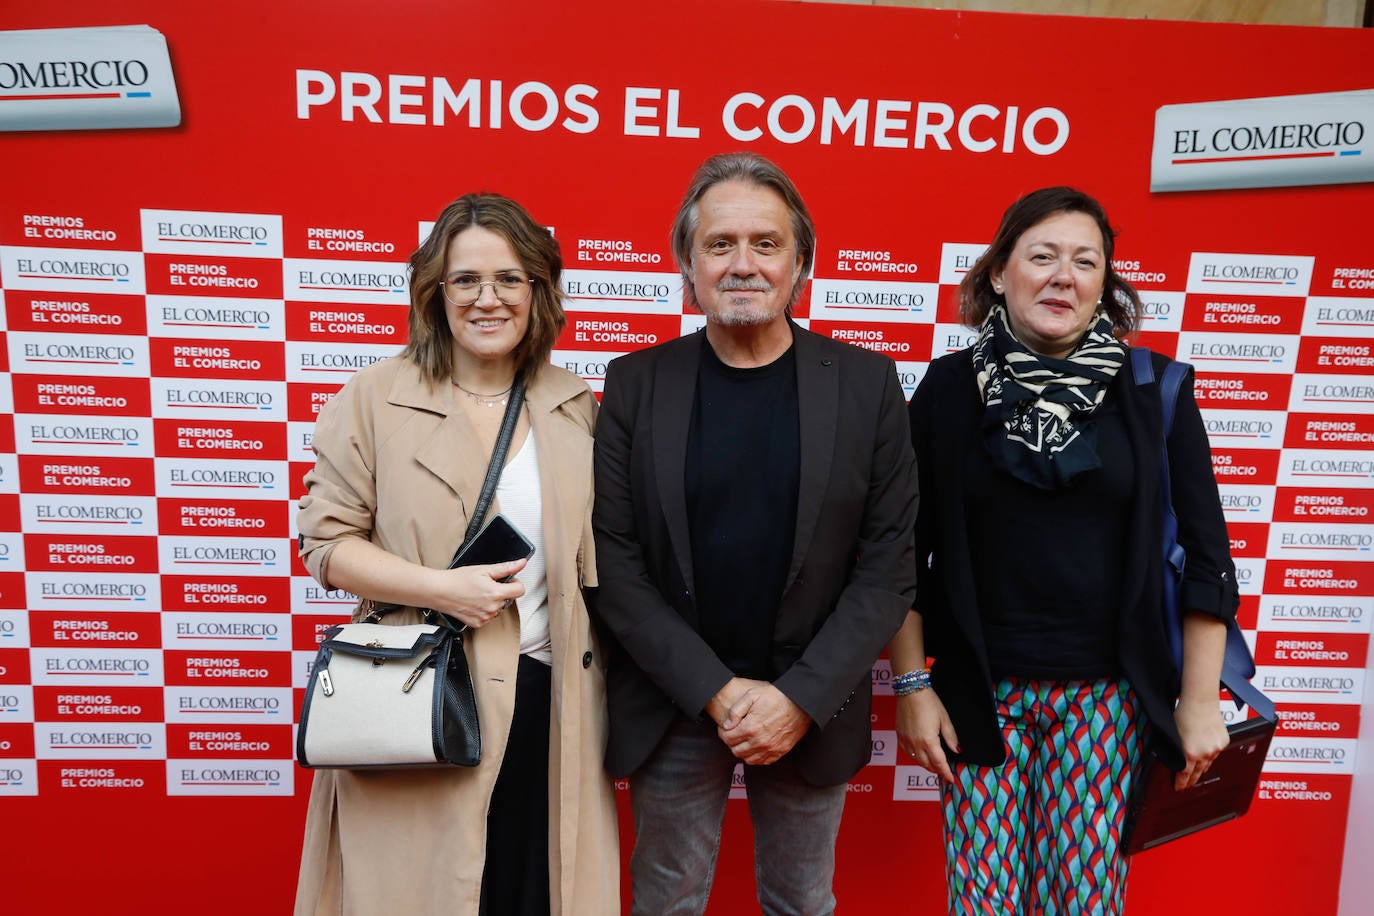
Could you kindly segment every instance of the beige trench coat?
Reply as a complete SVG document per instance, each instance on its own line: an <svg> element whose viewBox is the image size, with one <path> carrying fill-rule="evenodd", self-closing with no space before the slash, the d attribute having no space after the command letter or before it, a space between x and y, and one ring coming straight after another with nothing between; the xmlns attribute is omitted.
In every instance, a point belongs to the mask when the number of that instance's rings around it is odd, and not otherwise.
<svg viewBox="0 0 1374 916"><path fill-rule="evenodd" d="M504 612L466 640L480 720L483 751L480 766L388 771L318 770L313 776L295 914L477 914L483 869L486 814L513 716L519 632L518 615ZM579 377L545 364L527 388L527 408L539 456L553 661L550 768L550 883L553 914L604 916L619 912L619 854L613 787L602 766L607 733L604 662L579 586L595 584L590 526L593 396ZM397 356L360 371L320 413L313 441L317 460L298 514L303 559L311 575L327 588L329 555L342 538L367 538L390 552L430 567L446 567L463 535L488 462L454 400L453 385L428 386L414 363ZM419 622L415 611L403 611L386 618L398 624Z"/></svg>

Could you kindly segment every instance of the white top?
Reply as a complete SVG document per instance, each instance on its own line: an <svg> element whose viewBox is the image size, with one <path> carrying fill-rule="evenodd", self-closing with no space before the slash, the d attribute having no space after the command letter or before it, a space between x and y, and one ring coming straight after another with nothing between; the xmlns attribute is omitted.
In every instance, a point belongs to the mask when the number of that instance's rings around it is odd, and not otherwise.
<svg viewBox="0 0 1374 916"><path fill-rule="evenodd" d="M520 619L520 652L549 665L553 664L548 611L546 565L543 540L542 501L537 450L532 431L504 469L495 490L501 513L535 546L535 552L516 579L525 586L525 594L516 601Z"/></svg>

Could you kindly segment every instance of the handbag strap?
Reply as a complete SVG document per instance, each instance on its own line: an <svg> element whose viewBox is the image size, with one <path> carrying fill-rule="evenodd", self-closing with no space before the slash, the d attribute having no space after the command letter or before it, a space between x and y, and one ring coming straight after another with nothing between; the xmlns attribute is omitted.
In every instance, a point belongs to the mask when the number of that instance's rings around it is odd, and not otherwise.
<svg viewBox="0 0 1374 916"><path fill-rule="evenodd" d="M517 379L511 388L502 421L480 493L463 540L455 554L455 559L482 528L495 493L524 400L525 391L523 379Z"/></svg>
<svg viewBox="0 0 1374 916"><path fill-rule="evenodd" d="M523 377L517 377L510 390L502 421L480 492L463 539L455 553L455 561L467 545L480 531L485 521L499 481L524 401L525 389ZM459 633L467 627L454 625L445 614L437 614L427 607L420 610L427 623L437 623ZM401 605L389 604L376 604L363 620L367 622L378 622L385 615L399 609Z"/></svg>
<svg viewBox="0 0 1374 916"><path fill-rule="evenodd" d="M1178 524L1172 500L1171 482L1167 442L1171 434L1177 401L1188 368L1187 364L1171 359L1160 380L1160 393L1163 436L1160 480L1165 550L1164 560L1181 576L1186 554L1177 540ZM1228 623L1220 681L1241 709L1248 704L1259 714L1270 721L1278 721L1274 702L1250 683L1256 671L1252 654L1237 623L1233 620ZM1182 666L1182 628L1181 611L1176 604L1166 601L1166 629L1172 655L1177 666ZM1146 385L1155 382L1150 349L1134 346L1130 351L1133 372L1137 385Z"/></svg>

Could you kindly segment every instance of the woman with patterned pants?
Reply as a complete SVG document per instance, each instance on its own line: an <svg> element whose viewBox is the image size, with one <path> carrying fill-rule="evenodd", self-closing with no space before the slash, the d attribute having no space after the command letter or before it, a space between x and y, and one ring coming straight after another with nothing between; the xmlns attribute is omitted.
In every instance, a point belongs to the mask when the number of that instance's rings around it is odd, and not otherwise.
<svg viewBox="0 0 1374 916"><path fill-rule="evenodd" d="M922 495L916 532L919 577L916 603L891 647L899 744L916 762L941 776L951 913L970 914L1117 914L1123 909L1128 861L1122 850L1122 831L1131 787L1147 746L1173 767L1179 789L1196 783L1228 741L1217 698L1227 619L1233 619L1239 598L1208 443L1189 377L1180 394L1167 449L1181 543L1189 556L1180 601L1185 612L1181 671L1171 658L1162 616L1160 464L1163 432L1158 386L1133 379L1125 340L1136 330L1140 297L1112 266L1114 235L1102 206L1086 194L1063 187L1035 191L1010 206L992 243L960 285L961 319L980 333L972 347L933 361L909 406ZM1156 378L1168 361L1155 355Z"/></svg>

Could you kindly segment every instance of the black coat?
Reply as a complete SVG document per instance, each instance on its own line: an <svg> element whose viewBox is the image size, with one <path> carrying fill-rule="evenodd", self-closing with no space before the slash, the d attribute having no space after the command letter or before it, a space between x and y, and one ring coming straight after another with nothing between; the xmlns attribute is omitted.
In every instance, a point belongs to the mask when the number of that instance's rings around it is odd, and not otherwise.
<svg viewBox="0 0 1374 916"><path fill-rule="evenodd" d="M900 385L891 359L816 335L793 325L800 417L800 483L792 557L776 618L772 644L773 683L814 720L792 753L804 778L817 786L843 783L868 762L871 752L871 665L903 621L916 591L913 534L917 503L916 474ZM594 528L599 586L593 610L617 648L608 660L607 691L610 716L607 768L616 777L634 772L655 748L678 712L695 718L733 675L699 634L684 479L686 451L703 336L698 332L618 359L610 365L596 428Z"/></svg>
<svg viewBox="0 0 1374 916"><path fill-rule="evenodd" d="M983 765L1001 764L1006 752L994 711L993 684L984 640L966 528L963 477L970 451L982 447L978 431L984 411L969 349L933 360L909 407L922 499L916 527L917 556L931 563L919 562L916 610L922 614L928 654L935 659L931 680L950 716L963 750L952 757ZM1124 602L1119 619L1120 667L1151 722L1154 748L1176 769L1183 765L1179 738L1172 714L1181 681L1168 649L1162 613L1162 517L1159 488L1162 418L1158 384L1136 385L1128 360L1113 381L1109 396L1116 399L1135 461L1135 479L1128 522L1129 554L1120 575ZM1239 600L1226 526L1211 465L1210 447L1193 392L1191 369L1182 384L1168 445L1173 501L1179 521L1179 541L1187 553L1181 608L1233 619ZM1168 359L1154 354L1155 378L1161 377Z"/></svg>

